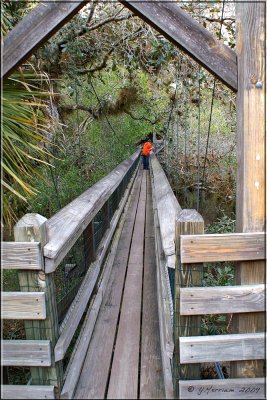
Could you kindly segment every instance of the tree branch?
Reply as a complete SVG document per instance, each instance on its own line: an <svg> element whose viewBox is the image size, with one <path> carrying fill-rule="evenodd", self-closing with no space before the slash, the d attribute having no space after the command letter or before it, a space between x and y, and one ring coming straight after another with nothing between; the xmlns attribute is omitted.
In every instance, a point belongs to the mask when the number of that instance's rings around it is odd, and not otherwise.
<svg viewBox="0 0 267 400"><path fill-rule="evenodd" d="M111 22L117 22L129 19L134 16L132 13L125 16L123 16L116 18L116 16L111 17L106 19L102 21L97 24L93 25L90 27L85 28L86 32L89 32L98 29L98 28L107 24Z"/></svg>
<svg viewBox="0 0 267 400"><path fill-rule="evenodd" d="M82 75L89 73L93 73L100 70L104 69L107 65L107 62L110 56L117 47L127 39L130 37L132 37L138 33L142 30L142 28L138 28L134 33L129 33L131 34L127 35L115 43L113 47L106 53L101 63L98 65L90 69L81 70L77 70L76 72Z"/></svg>
<svg viewBox="0 0 267 400"><path fill-rule="evenodd" d="M129 110L124 109L123 111L131 117L132 119L137 120L146 121L152 124L153 125L154 125L160 121L160 117L157 118L153 121L148 118L144 116L138 117L134 116Z"/></svg>

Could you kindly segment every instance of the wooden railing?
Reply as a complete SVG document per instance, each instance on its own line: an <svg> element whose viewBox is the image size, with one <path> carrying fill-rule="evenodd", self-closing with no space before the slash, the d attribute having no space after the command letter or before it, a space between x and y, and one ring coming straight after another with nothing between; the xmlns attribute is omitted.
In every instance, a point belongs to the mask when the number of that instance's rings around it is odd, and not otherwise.
<svg viewBox="0 0 267 400"><path fill-rule="evenodd" d="M228 379L200 379L202 363L218 364L225 361L250 360L262 360L264 356L264 333L230 334L202 336L201 322L202 316L223 314L246 313L256 313L265 311L264 299L266 291L264 284L241 286L202 287L203 271L203 263L214 262L260 260L264 259L266 250L264 233L218 234L204 235L204 220L196 210L186 209L182 210L156 157L151 156L151 167L157 266L157 282L161 349L166 398L174 397L187 399L204 398L264 398L264 378ZM175 270L175 284L170 297L170 287Z"/></svg>
<svg viewBox="0 0 267 400"><path fill-rule="evenodd" d="M159 162L153 154L151 157L151 176L155 234L155 243L157 272L157 290L158 300L159 320L160 338L162 362L165 391L166 398L170 399L175 397L174 393L173 376L173 354L174 350L173 329L173 313L174 311L173 298L171 290L171 276L174 280L174 270L176 261L175 244L175 217L182 210L171 188L167 178Z"/></svg>
<svg viewBox="0 0 267 400"><path fill-rule="evenodd" d="M226 314L253 313L263 312L265 308L265 298L266 288L264 284L229 286L199 287L199 278L189 280L200 267L202 262L244 261L263 260L265 256L265 233L244 233L204 235L192 235L192 231L185 232L190 235L181 234L181 221L177 220L177 239L178 273L176 296L178 323L180 327L179 336L176 337L177 355L177 364L179 361L179 368L177 393L180 399L210 398L227 398L238 399L253 398L258 399L265 398L264 377L251 377L251 371L247 371L247 378L225 379L200 379L200 363L230 362L242 360L261 360L265 358L264 333L256 333L252 332L244 334L220 334L208 336L201 336L201 332L196 330L193 326L199 326L201 316Z"/></svg>
<svg viewBox="0 0 267 400"><path fill-rule="evenodd" d="M15 242L2 242L2 269L17 269L20 291L2 293L2 319L20 319L24 321L25 333L23 340L3 340L2 366L21 366L30 367L31 380L28 385L2 385L2 398L59 398L72 398L86 351L101 302L118 240L120 228L115 232L123 212L127 206L127 202L139 163L139 151L122 163L108 175L69 204L48 220L37 214L27 214L17 223L14 230ZM62 301L61 284L69 276L68 298ZM87 333L82 339L77 333L85 329ZM75 348L71 353L70 348Z"/></svg>

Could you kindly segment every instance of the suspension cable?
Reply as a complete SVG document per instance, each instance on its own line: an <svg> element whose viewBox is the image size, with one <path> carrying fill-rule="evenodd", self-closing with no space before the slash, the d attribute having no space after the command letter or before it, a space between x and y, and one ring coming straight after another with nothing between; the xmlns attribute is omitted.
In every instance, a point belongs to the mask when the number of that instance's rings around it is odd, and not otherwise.
<svg viewBox="0 0 267 400"><path fill-rule="evenodd" d="M197 150L197 197L197 201L196 208L199 213L200 195L200 147L201 119L201 81L200 74L201 68L199 65L198 74L198 131Z"/></svg>
<svg viewBox="0 0 267 400"><path fill-rule="evenodd" d="M215 93L216 82L216 78L214 78L213 84L212 97L211 104L209 121L207 138L206 145L205 157L204 160L202 178L202 184L204 187L205 179L205 171L206 167L208 150L209 144L210 134L211 124L213 109ZM225 2L225 0L223 0L222 10L220 23L219 40L221 39L222 29L224 12Z"/></svg>

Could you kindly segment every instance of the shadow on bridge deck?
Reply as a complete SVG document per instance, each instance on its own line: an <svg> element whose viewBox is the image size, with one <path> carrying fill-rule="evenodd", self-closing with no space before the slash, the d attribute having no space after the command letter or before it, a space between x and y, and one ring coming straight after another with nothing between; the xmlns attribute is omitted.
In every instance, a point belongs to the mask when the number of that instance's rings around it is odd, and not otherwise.
<svg viewBox="0 0 267 400"><path fill-rule="evenodd" d="M122 231L110 277L97 320L74 397L79 399L108 398L116 399L163 398L164 394L162 367L160 348L156 278L156 268L152 201L150 175L146 171L140 171L134 185L130 203Z"/></svg>

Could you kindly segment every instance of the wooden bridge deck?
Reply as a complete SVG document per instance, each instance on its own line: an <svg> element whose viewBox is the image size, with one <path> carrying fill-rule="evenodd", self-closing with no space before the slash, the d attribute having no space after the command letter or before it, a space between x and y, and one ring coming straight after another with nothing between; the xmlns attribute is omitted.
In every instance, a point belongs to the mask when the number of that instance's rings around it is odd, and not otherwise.
<svg viewBox="0 0 267 400"><path fill-rule="evenodd" d="M155 250L152 201L150 175L145 171L140 171L134 185L129 207L125 220L109 280L89 347L87 353L74 398L84 399L103 398L121 399L154 398L164 398L162 366L160 351L159 329L157 299Z"/></svg>

